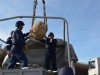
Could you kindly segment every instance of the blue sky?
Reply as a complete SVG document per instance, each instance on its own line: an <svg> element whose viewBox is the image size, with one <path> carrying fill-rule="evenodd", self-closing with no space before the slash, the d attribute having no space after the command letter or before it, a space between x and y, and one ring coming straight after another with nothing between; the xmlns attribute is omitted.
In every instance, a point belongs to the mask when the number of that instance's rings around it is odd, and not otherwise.
<svg viewBox="0 0 100 75"><path fill-rule="evenodd" d="M69 40L71 44L72 44L79 59L79 61L84 63L88 61L90 58L99 57L100 55L100 29L100 0L45 0L46 2L46 12L47 16L50 16L63 17L68 21L69 29ZM30 16L32 15L33 7L33 0L0 0L0 19L1 19L9 17L17 16L22 15ZM16 19L4 21L0 22L0 38L6 40L10 33L10 31L15 29L15 23L17 20L21 20L25 22L25 26L23 30L23 32L25 32L29 31L31 27L32 20L31 18L29 19ZM55 37L57 38L61 38L64 36L62 35L63 29L63 22L59 20L48 20L48 32L51 31L55 33ZM43 16L42 0L38 0L38 3L36 13L37 16ZM36 21L39 20L44 20L42 19L36 19Z"/></svg>

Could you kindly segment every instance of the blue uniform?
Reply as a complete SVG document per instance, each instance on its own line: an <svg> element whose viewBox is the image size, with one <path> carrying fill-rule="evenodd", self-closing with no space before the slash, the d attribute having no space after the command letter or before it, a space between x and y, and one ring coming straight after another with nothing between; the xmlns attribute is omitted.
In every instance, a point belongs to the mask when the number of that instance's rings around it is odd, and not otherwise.
<svg viewBox="0 0 100 75"><path fill-rule="evenodd" d="M27 67L28 65L28 61L23 51L23 47L25 46L25 41L26 37L30 34L29 33L23 34L21 30L22 29L18 29L18 27L14 32L12 36L12 43L13 45L11 49L11 54L12 52L10 63L8 66L8 69L13 69L16 63L17 62L18 62L22 63L22 67Z"/></svg>
<svg viewBox="0 0 100 75"><path fill-rule="evenodd" d="M46 70L51 70L51 67L49 66L52 66L52 71L57 71L56 57L56 52L55 54L57 41L56 39L52 39L52 42L50 42L50 38L46 38L46 39L41 40L41 42L45 43L46 50L45 51L45 66Z"/></svg>

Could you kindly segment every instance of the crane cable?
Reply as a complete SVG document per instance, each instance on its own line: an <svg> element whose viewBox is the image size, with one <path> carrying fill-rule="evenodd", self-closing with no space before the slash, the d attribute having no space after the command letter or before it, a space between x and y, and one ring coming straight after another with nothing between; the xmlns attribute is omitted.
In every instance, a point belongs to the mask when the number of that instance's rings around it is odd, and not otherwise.
<svg viewBox="0 0 100 75"><path fill-rule="evenodd" d="M43 6L43 10L44 22L45 26L46 24L46 30L47 28L46 32L48 29L47 24L46 11L45 6L45 2L46 1L42 0ZM32 23L32 27L33 25L35 20L34 16L37 16L35 15L36 13L36 7L38 3L37 0L34 0L33 10L33 14Z"/></svg>
<svg viewBox="0 0 100 75"><path fill-rule="evenodd" d="M45 2L46 1L42 0L43 4L43 9L44 19L44 23L46 26L46 32L48 30L47 23L46 12L45 6Z"/></svg>
<svg viewBox="0 0 100 75"><path fill-rule="evenodd" d="M33 15L32 22L32 26L33 26L35 18L34 18L36 11L36 7L38 3L37 4L37 0L34 0L34 1L33 5L34 3L33 8Z"/></svg>
<svg viewBox="0 0 100 75"><path fill-rule="evenodd" d="M35 19L36 14L35 16L36 12L36 7L38 3L37 0L34 0L33 7L33 13L32 24L31 28L33 28L34 23ZM46 13L45 6L45 2L46 1L42 0L43 6L43 13L44 19L44 23L46 26L46 32L44 33L46 33L48 29L47 22ZM31 30L30 37L32 37L32 33L33 33L35 32Z"/></svg>

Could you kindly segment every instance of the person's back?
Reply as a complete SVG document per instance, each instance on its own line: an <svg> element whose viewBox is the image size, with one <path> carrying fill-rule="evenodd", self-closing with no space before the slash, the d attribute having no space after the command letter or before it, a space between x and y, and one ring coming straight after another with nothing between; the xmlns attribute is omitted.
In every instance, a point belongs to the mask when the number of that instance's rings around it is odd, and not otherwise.
<svg viewBox="0 0 100 75"><path fill-rule="evenodd" d="M74 75L72 68L67 66L65 66L62 68L61 69L58 75Z"/></svg>

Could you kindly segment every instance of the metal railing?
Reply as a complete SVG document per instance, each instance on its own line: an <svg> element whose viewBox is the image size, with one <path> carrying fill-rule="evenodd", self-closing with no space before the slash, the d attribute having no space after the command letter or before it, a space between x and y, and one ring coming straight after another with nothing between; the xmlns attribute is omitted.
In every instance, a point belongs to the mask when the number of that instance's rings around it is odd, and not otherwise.
<svg viewBox="0 0 100 75"><path fill-rule="evenodd" d="M58 17L46 16L47 19L59 19L64 21L64 27L63 38L65 43L65 38L66 39L67 39L67 46L68 54L68 58L69 66L71 66L71 60L70 53L70 49L69 44L70 46L69 39L69 34L68 23L66 19L62 17ZM35 17L31 16L14 16L16 17L12 17L1 19L0 20L0 21L4 21L18 18L44 18L44 16L33 16ZM67 38L66 38L65 37L65 30L67 29ZM67 28L65 28L66 26ZM65 45L66 45L66 44L65 44Z"/></svg>

